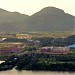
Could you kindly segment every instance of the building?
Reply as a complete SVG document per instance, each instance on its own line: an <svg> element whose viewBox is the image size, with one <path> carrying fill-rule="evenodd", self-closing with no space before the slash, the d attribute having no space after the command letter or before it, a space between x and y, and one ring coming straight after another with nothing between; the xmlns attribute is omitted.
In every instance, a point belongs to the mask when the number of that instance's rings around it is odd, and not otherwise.
<svg viewBox="0 0 75 75"><path fill-rule="evenodd" d="M68 48L73 49L75 49L75 44L71 45L69 45Z"/></svg>
<svg viewBox="0 0 75 75"><path fill-rule="evenodd" d="M50 54L66 54L70 53L70 48L66 47L42 47L39 51L39 53Z"/></svg>
<svg viewBox="0 0 75 75"><path fill-rule="evenodd" d="M0 41L2 41L8 38L0 38Z"/></svg>
<svg viewBox="0 0 75 75"><path fill-rule="evenodd" d="M15 53L18 54L19 52L19 54L23 51L19 48L10 48L6 49L2 49L0 50L0 54L5 54L6 55Z"/></svg>
<svg viewBox="0 0 75 75"><path fill-rule="evenodd" d="M21 39L25 39L23 38L27 39L31 39L33 37L31 35L27 34L16 34L15 38Z"/></svg>

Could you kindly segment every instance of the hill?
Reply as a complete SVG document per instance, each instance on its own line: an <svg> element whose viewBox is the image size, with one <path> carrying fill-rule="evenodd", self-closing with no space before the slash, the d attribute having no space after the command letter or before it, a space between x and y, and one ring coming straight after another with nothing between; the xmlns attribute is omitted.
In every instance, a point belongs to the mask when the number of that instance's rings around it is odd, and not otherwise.
<svg viewBox="0 0 75 75"><path fill-rule="evenodd" d="M47 7L34 14L26 20L25 25L27 28L26 27L27 31L70 31L74 30L74 16L71 15L66 13L62 10L54 7Z"/></svg>
<svg viewBox="0 0 75 75"><path fill-rule="evenodd" d="M48 32L53 31L73 31L74 29L74 16L70 15L71 14L66 13L62 10L54 7L48 7L44 8L38 12L37 12L34 14L30 16L18 13L19 12L11 12L1 9L0 10L0 31L14 32L12 31L16 32L29 31L35 32L36 31L50 31Z"/></svg>
<svg viewBox="0 0 75 75"><path fill-rule="evenodd" d="M5 31L9 32L10 30L10 32L15 31L20 31L22 29L19 27L22 27L18 25L18 22L22 22L22 20L24 20L28 17L30 17L28 15L17 13L19 12L10 12L3 9L0 9L0 31Z"/></svg>

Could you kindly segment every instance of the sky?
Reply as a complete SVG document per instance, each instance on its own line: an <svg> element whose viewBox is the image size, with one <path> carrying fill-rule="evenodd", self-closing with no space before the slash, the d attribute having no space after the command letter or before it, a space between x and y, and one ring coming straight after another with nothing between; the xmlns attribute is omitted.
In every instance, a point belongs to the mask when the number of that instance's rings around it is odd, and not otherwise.
<svg viewBox="0 0 75 75"><path fill-rule="evenodd" d="M23 14L31 15L39 11L43 8L46 7L51 6L59 8L63 10L67 13L74 15L75 15L75 0L0 0L0 8L13 12L15 12L13 11L19 12Z"/></svg>

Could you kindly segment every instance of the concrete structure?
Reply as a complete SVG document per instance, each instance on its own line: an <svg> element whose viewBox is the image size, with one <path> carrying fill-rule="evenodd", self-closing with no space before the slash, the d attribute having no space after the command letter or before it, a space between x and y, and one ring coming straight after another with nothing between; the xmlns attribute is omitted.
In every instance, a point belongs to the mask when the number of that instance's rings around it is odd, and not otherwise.
<svg viewBox="0 0 75 75"><path fill-rule="evenodd" d="M0 41L2 41L8 38L0 38Z"/></svg>
<svg viewBox="0 0 75 75"><path fill-rule="evenodd" d="M66 47L42 47L39 51L39 53L50 54L66 54L70 53L70 48Z"/></svg>
<svg viewBox="0 0 75 75"><path fill-rule="evenodd" d="M28 34L16 34L15 38L21 39L25 39L23 38L28 39L32 38L32 36Z"/></svg>
<svg viewBox="0 0 75 75"><path fill-rule="evenodd" d="M68 48L73 49L75 49L75 44L71 45L69 45Z"/></svg>

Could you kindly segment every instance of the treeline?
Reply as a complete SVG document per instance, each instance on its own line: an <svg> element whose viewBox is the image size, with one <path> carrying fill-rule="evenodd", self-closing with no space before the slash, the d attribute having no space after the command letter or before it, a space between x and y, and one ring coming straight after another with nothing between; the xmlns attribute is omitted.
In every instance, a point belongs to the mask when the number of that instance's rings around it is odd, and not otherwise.
<svg viewBox="0 0 75 75"><path fill-rule="evenodd" d="M56 38L46 37L34 38L35 40L39 40L40 42L40 46L67 46L73 44L75 44L75 35L72 35L66 38Z"/></svg>
<svg viewBox="0 0 75 75"><path fill-rule="evenodd" d="M23 39L13 38L8 38L3 41L4 42L27 42L27 39Z"/></svg>
<svg viewBox="0 0 75 75"><path fill-rule="evenodd" d="M14 67L18 70L43 70L58 71L75 71L75 55L71 54L65 55L56 55L42 54L37 54L31 53L33 54L26 54L19 56L14 55L9 57L4 63L0 64L0 70L2 71L3 70L7 70L15 68Z"/></svg>

